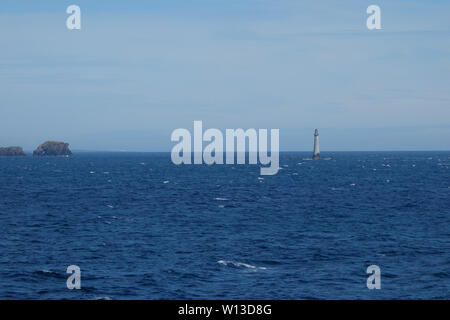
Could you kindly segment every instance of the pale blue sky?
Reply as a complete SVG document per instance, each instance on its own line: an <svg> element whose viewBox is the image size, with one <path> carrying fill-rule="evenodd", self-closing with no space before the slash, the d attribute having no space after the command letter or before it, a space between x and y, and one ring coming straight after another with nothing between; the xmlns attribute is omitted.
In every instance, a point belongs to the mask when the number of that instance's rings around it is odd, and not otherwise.
<svg viewBox="0 0 450 320"><path fill-rule="evenodd" d="M312 150L313 128L320 128L321 150L450 150L450 1L389 1L199 0L187 1L39 1L3 0L0 4L0 146L20 145L29 150L49 139L68 141L73 149L100 150L171 151L170 133L178 127L192 129L193 120L203 120L204 128L279 128L281 150ZM82 30L66 30L66 7L71 4L80 5L82 13ZM372 4L380 5L383 30L369 31L366 27L366 7Z"/></svg>

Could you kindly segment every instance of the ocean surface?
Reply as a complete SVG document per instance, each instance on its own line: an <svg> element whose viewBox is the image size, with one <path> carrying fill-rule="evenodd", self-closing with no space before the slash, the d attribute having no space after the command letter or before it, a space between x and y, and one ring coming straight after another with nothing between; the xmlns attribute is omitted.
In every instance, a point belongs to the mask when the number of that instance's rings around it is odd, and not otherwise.
<svg viewBox="0 0 450 320"><path fill-rule="evenodd" d="M75 153L73 157L41 158L26 157L0 158L0 299L450 299L450 152L323 152L321 161L310 161L311 153L280 153L280 171L275 176L260 176L260 165L173 165L169 153ZM66 268L75 264L81 268L81 290L68 290ZM370 264L381 268L381 290L369 290L366 284Z"/></svg>

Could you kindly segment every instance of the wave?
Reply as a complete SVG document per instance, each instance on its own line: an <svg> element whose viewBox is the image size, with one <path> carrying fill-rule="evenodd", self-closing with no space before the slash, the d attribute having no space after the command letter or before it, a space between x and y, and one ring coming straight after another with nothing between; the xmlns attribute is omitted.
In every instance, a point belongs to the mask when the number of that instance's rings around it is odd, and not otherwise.
<svg viewBox="0 0 450 320"><path fill-rule="evenodd" d="M34 271L34 274L44 277L51 277L60 279L65 278L65 274L63 273L50 270L46 269L44 269L40 270Z"/></svg>
<svg viewBox="0 0 450 320"><path fill-rule="evenodd" d="M259 267L249 264L241 262L230 261L224 260L220 260L216 262L225 266L230 266L240 268L245 268L255 270L265 270L268 268L264 267Z"/></svg>
<svg viewBox="0 0 450 320"><path fill-rule="evenodd" d="M97 297L98 296L94 297L94 300L112 300L110 297L106 296L101 296Z"/></svg>
<svg viewBox="0 0 450 320"><path fill-rule="evenodd" d="M37 272L48 273L56 273L50 270L44 269Z"/></svg>

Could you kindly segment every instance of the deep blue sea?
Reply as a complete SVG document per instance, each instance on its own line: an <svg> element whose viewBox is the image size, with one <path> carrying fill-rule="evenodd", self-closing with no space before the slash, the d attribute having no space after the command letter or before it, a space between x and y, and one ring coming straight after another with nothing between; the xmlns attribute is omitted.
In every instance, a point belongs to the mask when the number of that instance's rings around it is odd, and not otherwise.
<svg viewBox="0 0 450 320"><path fill-rule="evenodd" d="M280 153L280 171L275 176L260 176L259 165L173 165L169 153L75 153L73 157L39 158L28 157L0 158L0 299L393 299L450 299L450 152L323 152L321 161L309 160L311 153ZM81 290L69 290L66 286L68 265L78 265L81 270ZM374 264L381 268L381 290L369 290L366 285L368 266Z"/></svg>

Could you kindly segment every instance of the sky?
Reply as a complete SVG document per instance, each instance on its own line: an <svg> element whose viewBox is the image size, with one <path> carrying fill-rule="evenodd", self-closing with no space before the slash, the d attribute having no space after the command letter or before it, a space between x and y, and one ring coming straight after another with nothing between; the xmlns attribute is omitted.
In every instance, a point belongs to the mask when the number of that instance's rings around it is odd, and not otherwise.
<svg viewBox="0 0 450 320"><path fill-rule="evenodd" d="M203 128L255 128L280 129L280 150L285 151L312 151L314 129L319 128L321 151L390 150L450 150L450 2L445 0L334 1L262 0L73 1L47 1L1 0L0 8L0 146L18 145L30 151L48 139L68 142L73 150L169 151L176 143L170 141L171 132L179 127L193 131L193 120L203 120ZM81 7L81 30L68 30L66 8L73 3ZM366 8L373 3L381 7L381 30L368 30Z"/></svg>

